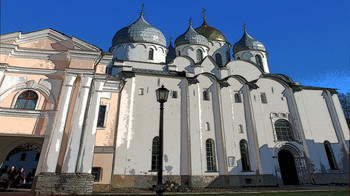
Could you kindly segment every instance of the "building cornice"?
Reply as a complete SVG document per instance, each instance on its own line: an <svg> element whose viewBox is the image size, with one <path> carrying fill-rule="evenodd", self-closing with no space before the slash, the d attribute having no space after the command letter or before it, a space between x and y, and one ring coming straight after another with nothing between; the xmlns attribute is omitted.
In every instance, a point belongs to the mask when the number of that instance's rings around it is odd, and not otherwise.
<svg viewBox="0 0 350 196"><path fill-rule="evenodd" d="M77 59L92 60L96 61L100 56L101 55L101 51L89 51L73 50L68 50L69 56L70 54L71 59Z"/></svg>
<svg viewBox="0 0 350 196"><path fill-rule="evenodd" d="M0 116L4 116L19 117L36 118L47 118L48 116L48 111L30 110L17 109L11 108L0 108Z"/></svg>

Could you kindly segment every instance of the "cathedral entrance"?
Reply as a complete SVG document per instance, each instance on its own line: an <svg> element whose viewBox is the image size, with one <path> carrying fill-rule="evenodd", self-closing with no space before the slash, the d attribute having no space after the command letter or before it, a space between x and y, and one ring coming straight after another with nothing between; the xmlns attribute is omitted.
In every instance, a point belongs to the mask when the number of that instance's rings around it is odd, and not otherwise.
<svg viewBox="0 0 350 196"><path fill-rule="evenodd" d="M283 149L279 151L278 156L278 160L282 178L284 186L285 185L298 185L299 183L298 177L296 169L295 162L294 158L291 152L287 150Z"/></svg>
<svg viewBox="0 0 350 196"><path fill-rule="evenodd" d="M44 138L40 137L30 137L21 135L23 136L0 136L0 176L5 182L9 184L8 187L15 188L25 188L30 189L32 185L40 156L42 145ZM7 175L3 173L9 174Z"/></svg>

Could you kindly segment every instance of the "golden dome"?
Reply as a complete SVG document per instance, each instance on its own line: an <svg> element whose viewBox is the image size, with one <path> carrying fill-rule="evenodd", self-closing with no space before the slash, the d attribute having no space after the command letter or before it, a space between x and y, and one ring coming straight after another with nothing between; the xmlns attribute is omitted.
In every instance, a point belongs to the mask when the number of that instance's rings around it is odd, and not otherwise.
<svg viewBox="0 0 350 196"><path fill-rule="evenodd" d="M227 42L227 40L225 36L217 29L208 25L204 18L204 20L201 26L195 29L197 32L205 37L210 41L220 41Z"/></svg>

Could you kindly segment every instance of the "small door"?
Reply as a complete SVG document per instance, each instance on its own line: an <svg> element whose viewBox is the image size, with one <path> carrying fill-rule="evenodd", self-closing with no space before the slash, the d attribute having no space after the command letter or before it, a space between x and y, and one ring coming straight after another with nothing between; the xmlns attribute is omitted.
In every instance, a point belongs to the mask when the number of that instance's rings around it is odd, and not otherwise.
<svg viewBox="0 0 350 196"><path fill-rule="evenodd" d="M298 177L295 164L294 158L292 154L288 150L282 149L278 154L278 158L281 174L284 186L285 185L298 185L299 183Z"/></svg>

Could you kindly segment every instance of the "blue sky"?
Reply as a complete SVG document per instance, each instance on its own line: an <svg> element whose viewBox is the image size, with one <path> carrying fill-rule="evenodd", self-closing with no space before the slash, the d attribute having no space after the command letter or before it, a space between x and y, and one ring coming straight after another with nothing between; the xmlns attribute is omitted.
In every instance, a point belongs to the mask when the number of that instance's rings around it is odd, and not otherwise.
<svg viewBox="0 0 350 196"><path fill-rule="evenodd" d="M48 28L52 28L70 36L75 36L99 47L104 51L108 51L114 34L120 29L132 23L138 18L142 3L145 3L144 11L146 20L151 24L162 31L168 40L172 35L173 40L187 30L189 17L193 18L192 22L194 27L200 26L202 22L201 13L203 7L207 10L206 14L208 24L220 30L233 46L243 35L242 24L245 23L249 34L263 43L267 47L269 65L271 73L280 73L288 75L295 81L299 82L303 85L336 88L341 92L350 92L350 0L344 0L329 1L323 0L246 0L242 1L234 0L197 0L193 1L179 0L175 1L163 0L131 0L127 1L117 0L102 0L98 1L86 0L77 0L73 1L63 0L1 0L1 34L20 31L24 33Z"/></svg>

